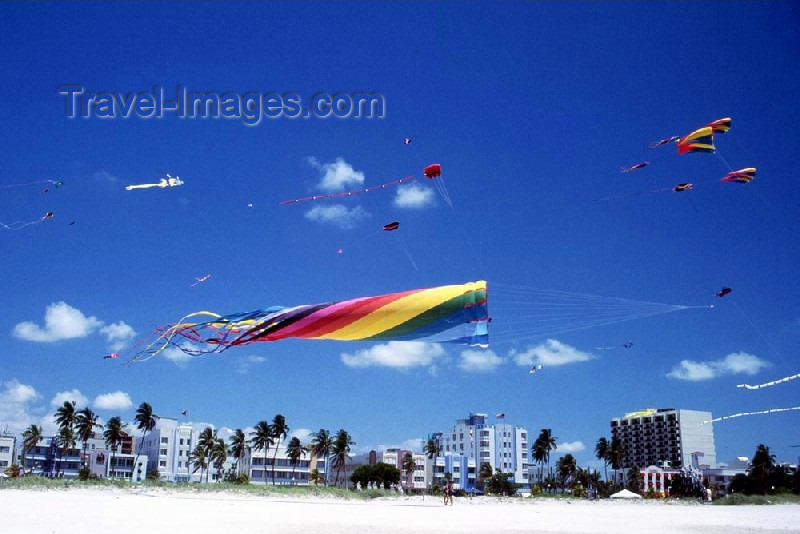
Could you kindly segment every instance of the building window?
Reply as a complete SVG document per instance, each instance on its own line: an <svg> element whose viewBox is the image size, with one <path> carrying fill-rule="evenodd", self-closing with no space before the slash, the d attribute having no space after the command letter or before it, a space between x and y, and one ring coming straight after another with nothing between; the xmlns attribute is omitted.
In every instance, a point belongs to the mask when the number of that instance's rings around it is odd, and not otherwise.
<svg viewBox="0 0 800 534"><path fill-rule="evenodd" d="M164 449L160 449L159 454L162 455L167 455L167 450L165 447Z"/></svg>
<svg viewBox="0 0 800 534"><path fill-rule="evenodd" d="M184 445L184 440L182 437L180 440L180 445Z"/></svg>
<svg viewBox="0 0 800 534"><path fill-rule="evenodd" d="M0 446L0 453L9 453L10 451L10 447L6 446Z"/></svg>
<svg viewBox="0 0 800 534"><path fill-rule="evenodd" d="M167 444L168 442L168 437L161 437L160 443L163 444Z"/></svg>
<svg viewBox="0 0 800 534"><path fill-rule="evenodd" d="M167 462L164 460L163 460L159 462L159 466L165 468L167 466Z"/></svg>

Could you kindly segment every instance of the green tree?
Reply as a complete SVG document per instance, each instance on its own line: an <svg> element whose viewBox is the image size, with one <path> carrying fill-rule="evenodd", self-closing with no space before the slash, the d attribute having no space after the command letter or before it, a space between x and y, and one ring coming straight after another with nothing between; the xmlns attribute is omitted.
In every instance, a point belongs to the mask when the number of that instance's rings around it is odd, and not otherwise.
<svg viewBox="0 0 800 534"><path fill-rule="evenodd" d="M595 455L598 460L602 460L604 464L604 468L605 480L607 480L607 471L609 455L610 448L610 444L607 438L603 437L598 439L595 448Z"/></svg>
<svg viewBox="0 0 800 534"><path fill-rule="evenodd" d="M426 444L423 448L423 453L424 451L429 459L433 459L440 455L441 449L440 443L438 439L429 439Z"/></svg>
<svg viewBox="0 0 800 534"><path fill-rule="evenodd" d="M72 438L74 434L74 427L76 420L76 416L75 401L64 401L63 405L56 410L55 415L55 421L59 427L59 432L57 442L60 448L59 453L59 459L63 458L64 452L63 444L64 442L63 438ZM55 477L58 477L61 461L56 463Z"/></svg>
<svg viewBox="0 0 800 534"><path fill-rule="evenodd" d="M266 421L261 420L255 427L250 439L250 444L253 449L259 449L263 451L264 457L264 483L266 486L267 480L267 458L269 448L273 443L273 433L270 424Z"/></svg>
<svg viewBox="0 0 800 534"><path fill-rule="evenodd" d="M534 443L532 452L535 460L542 466L546 463L549 471L549 464L550 454L552 451L557 449L557 438L552 435L552 431L548 428L541 429L541 430L539 435Z"/></svg>
<svg viewBox="0 0 800 534"><path fill-rule="evenodd" d="M279 446L284 438L288 435L289 429L284 416L280 414L276 414L271 425L272 436L276 444L273 455L272 476L272 482L275 486L275 476L276 458Z"/></svg>
<svg viewBox="0 0 800 534"><path fill-rule="evenodd" d="M626 481L626 488L630 491L641 495L641 489L643 481L643 477L638 466L634 464L628 470Z"/></svg>
<svg viewBox="0 0 800 534"><path fill-rule="evenodd" d="M209 455L209 464L215 468L217 475L217 481L222 481L222 470L228 457L226 444L223 438L216 438L211 447Z"/></svg>
<svg viewBox="0 0 800 534"><path fill-rule="evenodd" d="M413 475L416 468L416 462L410 452L406 452L403 457L402 462L402 472L406 475L408 483L410 488L414 487Z"/></svg>
<svg viewBox="0 0 800 534"><path fill-rule="evenodd" d="M140 442L140 446L137 450L134 463L134 469L138 464L138 462L140 451L143 447L144 441L146 434L154 429L157 423L158 416L153 413L152 406L146 402L142 402L138 408L134 417L134 421L138 430L142 431L142 437Z"/></svg>
<svg viewBox="0 0 800 534"><path fill-rule="evenodd" d="M769 448L763 444L759 444L754 455L748 473L748 477L753 481L753 487L757 493L766 494L771 490L769 482L775 468L775 456L771 454Z"/></svg>
<svg viewBox="0 0 800 534"><path fill-rule="evenodd" d="M247 444L247 439L244 433L241 429L236 429L230 437L228 452L235 460L234 470L236 470L237 476L241 475L240 471L241 469L241 460L245 455L248 447Z"/></svg>
<svg viewBox="0 0 800 534"><path fill-rule="evenodd" d="M193 466L192 472L195 473L199 468L200 472L200 481L202 484L203 475L203 471L208 468L208 449L202 444L198 442L190 454L188 460Z"/></svg>
<svg viewBox="0 0 800 534"><path fill-rule="evenodd" d="M34 450L43 439L42 428L32 423L23 433L23 451L22 462L23 474L25 474L26 451L30 450ZM31 474L33 471L33 465L31 468Z"/></svg>
<svg viewBox="0 0 800 534"><path fill-rule="evenodd" d="M332 445L331 451L333 459L332 467L336 467L336 476L334 485L338 487L338 481L341 470L346 468L346 459L351 450L351 446L356 444L355 443L350 435L346 430L340 429L337 433Z"/></svg>
<svg viewBox="0 0 800 534"><path fill-rule="evenodd" d="M94 428L98 425L97 421L98 417L90 408L86 407L78 411L76 418L76 424L75 426L78 439L83 442L83 452L81 464L82 469L87 465L88 446L88 442L94 435Z"/></svg>
<svg viewBox="0 0 800 534"><path fill-rule="evenodd" d="M513 474L509 473L495 472L488 480L485 485L486 493L490 494L506 496L510 496L515 494L517 490L518 485L511 481Z"/></svg>
<svg viewBox="0 0 800 534"><path fill-rule="evenodd" d="M556 470L561 483L563 487L568 487L570 482L573 478L577 468L576 460L571 453L567 453L557 461Z"/></svg>
<svg viewBox="0 0 800 534"><path fill-rule="evenodd" d="M478 479L477 484L479 488L483 490L485 487L485 482L493 476L494 472L492 467L489 462L482 462L479 469L478 475Z"/></svg>
<svg viewBox="0 0 800 534"><path fill-rule="evenodd" d="M204 449L206 461L210 466L212 462L211 455L212 457L212 450L215 445L217 437L216 431L210 427L207 427L202 430L198 436L198 445ZM209 473L206 469L206 482L208 482ZM201 472L201 483L202 481L202 470Z"/></svg>
<svg viewBox="0 0 800 534"><path fill-rule="evenodd" d="M318 483L322 481L322 477L318 469L316 468L315 468L310 471L309 476L309 482L314 484L315 486L319 484Z"/></svg>
<svg viewBox="0 0 800 534"><path fill-rule="evenodd" d="M328 483L328 474L331 469L329 458L333 445L333 441L327 429L321 429L313 435L311 447L312 454L313 454L318 458L324 458L325 471L323 480L326 486Z"/></svg>
<svg viewBox="0 0 800 534"><path fill-rule="evenodd" d="M623 467L623 462L625 454L625 450L623 442L618 437L612 437L609 448L608 458L614 472L614 486L617 487L618 480L617 475L617 470Z"/></svg>
<svg viewBox="0 0 800 534"><path fill-rule="evenodd" d="M296 436L291 438L287 446L287 450L286 450L290 465L292 465L292 481L294 481L295 470L301 457L303 457L308 453L309 449L301 444L300 439Z"/></svg>
<svg viewBox="0 0 800 534"><path fill-rule="evenodd" d="M57 441L60 449L60 457L62 460L65 453L68 455L70 450L74 449L77 442L75 431L73 426L65 426L60 429L57 437ZM59 468L57 466L56 471L56 475L58 475ZM63 474L63 465L60 470Z"/></svg>
<svg viewBox="0 0 800 534"><path fill-rule="evenodd" d="M114 478L115 473L114 469L115 463L115 456L118 449L127 433L124 429L124 425L120 417L115 416L109 419L105 426L104 435L105 442L112 452L111 462L109 472L109 478Z"/></svg>

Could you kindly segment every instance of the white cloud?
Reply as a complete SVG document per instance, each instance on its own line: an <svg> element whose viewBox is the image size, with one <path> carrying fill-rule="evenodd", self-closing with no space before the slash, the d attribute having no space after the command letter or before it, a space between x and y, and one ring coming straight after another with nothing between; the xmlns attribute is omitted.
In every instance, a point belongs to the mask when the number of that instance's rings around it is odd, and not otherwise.
<svg viewBox="0 0 800 534"><path fill-rule="evenodd" d="M398 186L393 203L396 207L403 208L423 208L429 206L435 205L435 193L432 189L420 186L416 184L407 184Z"/></svg>
<svg viewBox="0 0 800 534"><path fill-rule="evenodd" d="M335 162L322 164L315 157L309 157L307 160L309 164L320 172L321 178L318 187L327 192L342 191L349 188L363 184L365 178L363 173L353 169L352 165L345 162L343 158L336 158Z"/></svg>
<svg viewBox="0 0 800 534"><path fill-rule="evenodd" d="M117 391L112 393L101 394L95 398L93 404L96 409L115 410L124 410L132 407L133 403L127 393L121 391Z"/></svg>
<svg viewBox="0 0 800 534"><path fill-rule="evenodd" d="M493 371L499 366L505 363L505 358L499 357L491 350L474 350L470 349L462 352L460 356L460 360L457 367L467 372L489 372Z"/></svg>
<svg viewBox="0 0 800 534"><path fill-rule="evenodd" d="M291 438L297 437L301 442L301 444L306 445L312 441L312 434L316 433L313 430L305 428L296 428L294 429L290 429L287 439L287 441L293 439Z"/></svg>
<svg viewBox="0 0 800 534"><path fill-rule="evenodd" d="M113 351L117 351L123 348L129 340L135 337L136 333L134 329L123 321L119 321L118 323L113 323L103 327L99 330L101 334L105 335L109 344L109 349Z"/></svg>
<svg viewBox="0 0 800 534"><path fill-rule="evenodd" d="M562 343L553 339L548 339L545 343L528 349L525 352L519 353L512 351L510 355L519 366L526 366L541 365L544 367L554 367L574 363L587 361L592 359L592 355L581 351L571 346Z"/></svg>
<svg viewBox="0 0 800 534"><path fill-rule="evenodd" d="M683 360L667 374L668 377L688 381L700 381L713 379L720 376L740 374L755 375L762 369L768 367L770 363L746 352L730 353L724 358L719 360L701 361Z"/></svg>
<svg viewBox="0 0 800 534"><path fill-rule="evenodd" d="M366 454L373 450L378 452L385 451L388 449L398 449L411 451L413 453L421 453L423 447L427 441L420 438L412 438L406 440L401 443L380 444L374 445L364 444L366 445L356 445L353 451L357 454Z"/></svg>
<svg viewBox="0 0 800 534"><path fill-rule="evenodd" d="M440 344L420 342L407 342L391 341L385 344L373 346L369 349L359 350L355 354L341 353L342 362L351 367L385 366L401 369L420 366L431 366L436 359L446 353Z"/></svg>
<svg viewBox="0 0 800 534"><path fill-rule="evenodd" d="M171 346L160 353L160 355L176 364L179 368L185 368L189 361L195 358L195 357L187 353L175 346ZM185 348L192 350L200 347L197 347L191 344L187 344Z"/></svg>
<svg viewBox="0 0 800 534"><path fill-rule="evenodd" d="M343 205L339 204L334 204L325 206L319 205L312 208L304 214L307 219L317 222L332 224L338 226L343 229L349 229L354 227L356 222L369 216L369 213L360 206L349 209Z"/></svg>
<svg viewBox="0 0 800 534"><path fill-rule="evenodd" d="M578 440L579 441L567 442L557 444L557 452L566 454L569 453L573 453L582 451L586 449L586 447L583 442Z"/></svg>
<svg viewBox="0 0 800 534"><path fill-rule="evenodd" d="M9 432L16 434L20 434L31 424L35 424L35 416L30 412L35 411L31 405L40 399L41 397L32 386L26 385L21 383L16 379L12 379L3 383L3 387L0 391L0 421L5 429L6 426Z"/></svg>
<svg viewBox="0 0 800 534"><path fill-rule="evenodd" d="M252 366L260 364L266 361L266 358L262 356L250 355L251 356L240 357L236 358L234 363L235 371L240 374L245 374L249 371Z"/></svg>
<svg viewBox="0 0 800 534"><path fill-rule="evenodd" d="M45 313L43 328L30 321L19 322L14 328L13 335L21 339L37 342L55 342L61 340L86 337L104 324L94 317L87 317L79 310L61 301L48 306Z"/></svg>
<svg viewBox="0 0 800 534"><path fill-rule="evenodd" d="M57 408L63 406L64 402L74 401L76 404L76 409L81 409L88 406L89 402L88 398L81 393L77 388L72 390L57 393L50 402L50 406Z"/></svg>

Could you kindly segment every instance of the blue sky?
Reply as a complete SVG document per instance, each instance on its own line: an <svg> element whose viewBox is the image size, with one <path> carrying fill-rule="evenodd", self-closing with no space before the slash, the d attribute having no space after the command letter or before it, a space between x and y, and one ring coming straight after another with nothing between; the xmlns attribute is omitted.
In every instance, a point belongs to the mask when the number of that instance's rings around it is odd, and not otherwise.
<svg viewBox="0 0 800 534"><path fill-rule="evenodd" d="M800 338L797 164L800 16L795 3L225 3L3 3L1 20L0 119L7 132L0 147L2 185L61 179L65 185L42 194L40 185L0 189L0 222L32 221L51 211L55 217L17 231L2 230L0 424L14 430L43 421L64 398L76 398L102 414L130 420L140 401L150 402L158 414L242 429L282 412L293 429L346 428L362 449L414 442L472 412L506 412L507 421L530 429L552 428L562 452L573 451L581 465L589 465L597 438L609 435L609 419L647 406L707 410L715 416L797 405L799 381L750 392L737 387L796 374ZM161 356L132 366L122 365L133 342L187 313L205 309L227 314L270 306L308 304L483 279L489 282L490 348L487 352L456 346L287 341L252 345L189 361ZM180 84L195 92L294 92L306 102L317 92L378 92L385 98L385 118L263 119L256 127L226 119L67 118L61 85L79 85L89 92L152 92L156 84L172 97ZM515 305L535 309L543 294L518 287L565 291L564 303L581 294L707 307L555 334L534 320L520 333ZM727 420L714 426L719 461L751 453L763 442L782 460L795 461L799 412ZM732 131L715 139L719 152L733 168L758 167L757 179L745 186L718 182L729 169L711 153L677 156L674 145L651 151L647 143L692 130L727 115L733 118ZM282 200L383 184L411 175L416 181L355 197L282 206ZM440 162L453 207L421 176L424 165ZM125 185L157 182L165 172L182 177L183 187L126 191ZM633 194L693 182L693 191ZM623 175L619 167L650 159L649 167ZM401 222L396 236L380 232L383 223ZM725 285L734 291L722 300L712 295ZM114 349L124 354L118 362L101 358ZM532 376L527 368L538 361L544 369ZM565 326L585 326L586 316Z"/></svg>

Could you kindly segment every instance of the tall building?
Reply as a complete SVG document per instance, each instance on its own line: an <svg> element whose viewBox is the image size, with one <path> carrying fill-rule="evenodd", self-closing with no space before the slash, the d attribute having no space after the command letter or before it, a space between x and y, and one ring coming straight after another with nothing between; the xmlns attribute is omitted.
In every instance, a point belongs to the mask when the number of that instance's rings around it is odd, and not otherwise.
<svg viewBox="0 0 800 534"><path fill-rule="evenodd" d="M114 453L110 450L102 437L94 435L85 444L81 441L77 441L74 448L66 449L59 446L57 437L46 437L34 448L25 450L22 462L26 473L38 476L66 478L77 478L82 466L89 467L91 476L125 479L138 482L144 479L147 460L146 455L140 455L135 466L136 456L133 449L133 440L127 438Z"/></svg>
<svg viewBox="0 0 800 534"><path fill-rule="evenodd" d="M307 486L312 484L309 479L312 471L317 468L320 477L325 478L325 460L315 456L309 451L306 455L301 457L293 464L287 452L286 443L271 446L264 454L263 449L248 447L243 461L242 471L247 473L251 484L298 485ZM344 487L348 486L349 474L345 468L343 477L339 476ZM333 478L329 482L333 485Z"/></svg>
<svg viewBox="0 0 800 534"><path fill-rule="evenodd" d="M657 466L663 468L690 468L702 469L716 466L716 456L712 423L706 422L712 419L711 412L667 408L663 409L652 408L629 413L622 417L614 418L610 422L612 439L617 438L622 442L625 452L622 463L623 468Z"/></svg>
<svg viewBox="0 0 800 534"><path fill-rule="evenodd" d="M487 414L471 413L468 418L457 420L451 431L433 435L435 440L438 436L441 449L440 456L444 458L459 456L464 456L464 461L453 459L440 461L438 457L434 463L434 483L439 483L443 475L443 469L453 475L454 483L456 473L447 469L458 469L460 482L459 487L468 491L474 488L474 482L482 464L487 463L496 471L513 474L513 482L524 485L528 485L529 456L527 436L527 430L505 422L504 414L498 414L498 422L494 424L487 424Z"/></svg>

